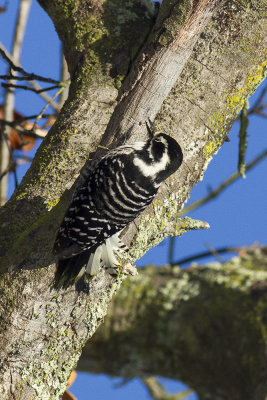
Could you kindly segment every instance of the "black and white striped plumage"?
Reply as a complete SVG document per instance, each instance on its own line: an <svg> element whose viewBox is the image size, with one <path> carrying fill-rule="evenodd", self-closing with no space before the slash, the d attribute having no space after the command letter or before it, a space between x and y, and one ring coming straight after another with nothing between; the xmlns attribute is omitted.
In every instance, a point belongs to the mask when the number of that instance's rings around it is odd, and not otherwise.
<svg viewBox="0 0 267 400"><path fill-rule="evenodd" d="M145 142L138 142L132 145L124 145L110 151L94 165L85 179L83 185L76 190L69 208L64 217L55 242L54 251L59 261L56 280L65 286L75 281L85 272L91 275L95 274L101 265L105 264L112 267L116 266L116 259L112 251L117 249L121 246L117 235L123 228L135 218L149 205L156 194L161 183L179 168L182 162L183 155L179 144L171 137L163 133L159 133Z"/></svg>

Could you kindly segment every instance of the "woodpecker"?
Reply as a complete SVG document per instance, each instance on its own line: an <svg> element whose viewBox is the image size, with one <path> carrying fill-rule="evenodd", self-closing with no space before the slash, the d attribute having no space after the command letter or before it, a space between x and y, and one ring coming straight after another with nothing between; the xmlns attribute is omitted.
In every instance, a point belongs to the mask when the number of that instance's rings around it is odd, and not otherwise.
<svg viewBox="0 0 267 400"><path fill-rule="evenodd" d="M160 184L180 167L183 159L183 153L177 141L164 133L153 134L148 127L149 137L148 141L142 141L129 145L123 145L109 151L88 170L82 185L75 190L71 203L59 228L54 246L54 253L58 262L56 277L56 285L66 287L80 279L83 274L95 275L101 266L116 269L118 262L113 251L125 247L118 236L123 228L132 221L151 203L159 188Z"/></svg>

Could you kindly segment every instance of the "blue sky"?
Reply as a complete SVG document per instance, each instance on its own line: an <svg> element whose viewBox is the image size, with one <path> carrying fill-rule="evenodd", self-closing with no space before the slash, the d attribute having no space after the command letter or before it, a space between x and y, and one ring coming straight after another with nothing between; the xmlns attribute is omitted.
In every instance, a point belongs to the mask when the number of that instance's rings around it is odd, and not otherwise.
<svg viewBox="0 0 267 400"><path fill-rule="evenodd" d="M210 225L210 229L203 231L196 231L190 232L175 240L174 260L207 250L206 243L213 247L249 245L256 241L264 245L267 241L267 157L261 163L248 173L246 179L240 179L233 185L224 191L219 198L211 202L189 214L190 217L207 221ZM60 45L53 26L50 20L34 0L24 41L21 62L26 71L57 79L59 75ZM70 391L81 400L88 399L88 391L90 391L90 399L95 400L106 398L119 400L127 398L144 400L149 398L146 391L137 379L120 388L114 387L120 382L119 378L111 379L102 375L97 376L84 373L80 373ZM238 131L239 125L237 121L233 126L230 135L230 143L225 143L208 167L203 180L192 191L188 204L206 195L209 187L215 188L231 174L236 171L238 156ZM267 121L262 118L253 116L250 120L248 130L249 134L246 161L249 162L262 151L267 148ZM0 40L10 52L18 0L8 1L8 9L4 14L0 14ZM26 115L38 113L45 103L38 95L22 91L18 91L16 99L16 109ZM169 241L167 238L161 245L149 251L137 264L141 266L151 263L158 265L167 263ZM164 379L162 381L171 393L183 388L179 383ZM20 181L28 166L24 165L17 171ZM257 91L250 99L250 105L257 99L262 86ZM6 73L6 64L0 60L0 73ZM9 196L14 188L13 176L10 176ZM195 400L197 396L191 395L187 400ZM3 92L1 88L0 94L1 102L3 101ZM229 258L229 255L222 255L223 260Z"/></svg>

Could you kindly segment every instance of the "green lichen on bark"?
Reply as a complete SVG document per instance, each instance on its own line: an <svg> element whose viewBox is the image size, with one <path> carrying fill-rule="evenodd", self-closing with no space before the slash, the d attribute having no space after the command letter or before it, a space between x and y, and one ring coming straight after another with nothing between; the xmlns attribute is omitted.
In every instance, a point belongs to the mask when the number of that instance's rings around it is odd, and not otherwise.
<svg viewBox="0 0 267 400"><path fill-rule="evenodd" d="M190 0L176 1L178 0L172 0L170 1L163 1L158 19L154 29L160 31L159 39L159 43L163 46L168 46L173 40L178 31L183 25L188 17L189 12L192 8L192 1Z"/></svg>
<svg viewBox="0 0 267 400"><path fill-rule="evenodd" d="M82 66L81 77L77 80L84 86L93 79L103 79L110 67L113 67L111 74L113 78L126 75L131 59L131 52L133 47L137 47L145 38L150 28L153 17L153 8L148 4L142 1L134 0L126 2L120 0L98 1L85 1L72 0L67 2L63 1L58 1L56 5L50 2L46 2L39 0L40 3L52 18L55 24L58 34L64 45L66 57L72 73L77 73L77 68L82 58Z"/></svg>
<svg viewBox="0 0 267 400"><path fill-rule="evenodd" d="M210 159L218 150L225 135L228 132L226 124L228 120L237 118L238 113L242 110L245 102L254 92L259 85L265 78L267 74L267 60L264 60L263 62L253 68L253 70L249 72L247 77L242 87L243 88L230 90L225 94L223 100L224 106L219 113L214 112L208 121L209 131L212 131L213 135L208 143L206 144L204 149L207 159ZM262 57L264 57L265 50L262 48Z"/></svg>
<svg viewBox="0 0 267 400"><path fill-rule="evenodd" d="M80 286L78 290L60 291L53 290L53 268L44 268L37 271L26 271L10 274L0 280L0 290L2 299L1 308L0 337L4 332L9 334L9 339L5 348L10 355L15 354L17 361L21 363L20 380L13 393L29 393L35 399L41 400L54 399L64 392L69 374L75 367L80 356L81 350L86 342L93 334L103 321L109 302L119 288L124 276L114 279L107 275L102 282L103 291L99 293L94 287L99 285L96 278L87 280L85 284ZM63 298L68 299L69 308L62 308ZM4 349L0 349L1 363L5 363ZM2 368L1 375L4 380L9 371ZM19 328L19 334L15 335L13 330ZM17 371L13 370L13 377L15 380ZM28 362L24 362L24 357L29 358ZM42 299L38 297L42 294ZM46 342L46 346L41 345ZM0 394L2 388L0 384Z"/></svg>
<svg viewBox="0 0 267 400"><path fill-rule="evenodd" d="M246 8L243 2L237 1L233 4L227 1L224 7L215 14L196 44L190 59L169 95L166 99L154 123L163 131L176 135L183 149L185 157L185 162L182 167L181 176L186 175L189 168L201 178L210 160L219 149L227 136L231 126L236 119L245 101L256 89L266 76L266 48L263 43L266 36L266 27L262 11L264 7L264 1L257 2L246 2ZM189 194L190 182L182 178L182 185L187 186ZM235 76L231 75L233 70L237 71ZM226 26L228 34L224 34Z"/></svg>
<svg viewBox="0 0 267 400"><path fill-rule="evenodd" d="M177 218L177 212L173 215L169 214L170 207L160 206L155 205L153 212L147 214L139 218L139 230L133 242L129 254L136 260L143 256L148 250L162 242L166 237L173 236L181 236L186 232L193 230L210 228L206 222L192 219L188 217L182 218Z"/></svg>

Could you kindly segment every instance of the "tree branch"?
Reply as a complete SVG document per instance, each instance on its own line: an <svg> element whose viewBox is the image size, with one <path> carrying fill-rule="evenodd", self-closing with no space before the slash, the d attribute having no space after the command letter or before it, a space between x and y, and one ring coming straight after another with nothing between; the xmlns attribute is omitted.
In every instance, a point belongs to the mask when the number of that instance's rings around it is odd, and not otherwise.
<svg viewBox="0 0 267 400"><path fill-rule="evenodd" d="M4 59L6 61L7 61L10 66L11 70L8 75L0 75L1 80L2 79L9 80L17 79L15 80L37 80L48 83L53 83L57 85L58 86L60 82L51 78L42 77L42 76L31 73L26 72L21 66L17 65L15 65L11 58L7 55L3 49L4 48L0 48L0 53ZM13 70L22 74L24 76L17 76L17 74L13 74L12 71Z"/></svg>
<svg viewBox="0 0 267 400"><path fill-rule="evenodd" d="M267 391L267 367L265 351L266 343L267 266L266 249L255 248L242 253L239 258L235 257L223 264L215 263L203 266L198 265L187 269L168 267L149 267L140 269L138 275L124 282L121 289L113 300L104 323L85 347L78 365L78 370L121 377L127 379L154 375L182 381L195 391L201 399L218 398L223 400L236 399L265 400Z"/></svg>
<svg viewBox="0 0 267 400"><path fill-rule="evenodd" d="M63 50L61 47L61 81L64 82L69 80L70 78L69 74L68 69L67 63L63 52ZM63 105L67 99L68 95L68 88L66 87L64 91L61 92L58 104L61 109Z"/></svg>
<svg viewBox="0 0 267 400"><path fill-rule="evenodd" d="M217 197L221 192L227 188L241 176L239 171L237 171L229 177L220 185L214 190L210 191L208 195L201 199L184 208L184 209L180 211L179 216L187 214L193 210L203 205ZM247 172L251 169L267 156L267 149L266 149L246 166L245 169Z"/></svg>
<svg viewBox="0 0 267 400"><path fill-rule="evenodd" d="M28 15L31 4L31 0L21 0L20 2L16 25L15 36L14 34L12 53L12 57L15 61L16 64L18 64L20 58L21 46L27 22ZM10 157L12 157L7 138L9 137L10 133L10 128L6 125L1 133L0 138L0 174L7 169L7 167L10 163ZM3 115L4 113L4 119L8 121L13 121L14 105L15 101L14 94L13 90L7 89L5 95ZM6 202L7 190L8 179L8 175L5 175L0 183L0 206ZM16 77L16 72L13 76ZM2 56L2 49L0 49Z"/></svg>
<svg viewBox="0 0 267 400"><path fill-rule="evenodd" d="M142 378L143 383L144 383L148 390L151 397L155 400L183 400L187 398L193 391L189 389L172 395L168 394L163 387L158 381L155 377L149 376L151 377L148 377Z"/></svg>
<svg viewBox="0 0 267 400"><path fill-rule="evenodd" d="M32 131L35 132L36 130L38 121L42 118L44 114L47 109L61 93L65 90L66 86L65 85L61 87L60 88L57 92L56 92L52 98L43 108L39 114L36 118L33 125Z"/></svg>
<svg viewBox="0 0 267 400"><path fill-rule="evenodd" d="M249 103L246 101L240 115L240 120L239 141L239 148L238 167L238 171L241 177L245 178L246 167L245 162L245 156L247 148L247 138L248 134L247 129L249 123L248 114Z"/></svg>
<svg viewBox="0 0 267 400"><path fill-rule="evenodd" d="M264 252L267 252L267 250L266 246L260 246L256 243L251 246L229 246L217 248L215 249L216 253L220 254L228 252L231 253L241 253L249 251L252 251L258 248ZM180 266L184 264L188 263L207 257L214 256L214 252L213 252L209 250L209 251L197 253L190 256L172 262L171 265L176 265Z"/></svg>
<svg viewBox="0 0 267 400"><path fill-rule="evenodd" d="M262 90L258 98L254 104L248 111L248 115L251 115L255 113L255 114L259 115L263 109L265 109L267 106L267 104L264 104L265 95L267 90L267 86L265 86Z"/></svg>
<svg viewBox="0 0 267 400"><path fill-rule="evenodd" d="M12 57L12 56L3 45L4 44L0 43L0 50L2 55L4 53L13 63L14 61L14 59ZM38 94L47 102L51 101L51 97L47 94L42 92ZM34 87L37 91L41 89L40 85L36 82L35 81L31 81L28 83ZM54 110L58 112L59 110L59 108L57 104L55 103L51 103L51 105L54 109ZM16 66L20 66L19 62Z"/></svg>
<svg viewBox="0 0 267 400"><path fill-rule="evenodd" d="M31 87L24 85L20 85L8 83L2 83L2 87L3 87L7 89L11 88L14 89L20 89L32 91L38 94L44 92L45 92L56 89L60 86L59 85L55 85L53 86L40 89L31 88Z"/></svg>

